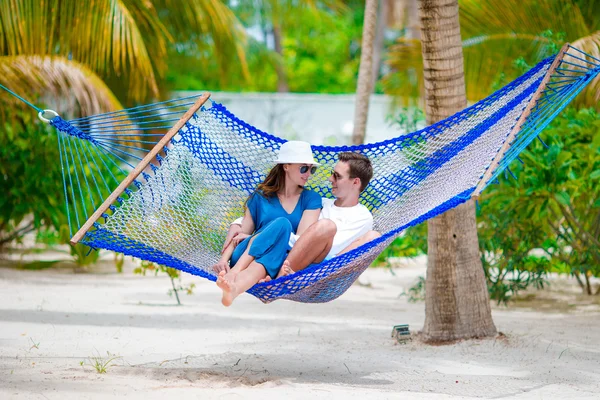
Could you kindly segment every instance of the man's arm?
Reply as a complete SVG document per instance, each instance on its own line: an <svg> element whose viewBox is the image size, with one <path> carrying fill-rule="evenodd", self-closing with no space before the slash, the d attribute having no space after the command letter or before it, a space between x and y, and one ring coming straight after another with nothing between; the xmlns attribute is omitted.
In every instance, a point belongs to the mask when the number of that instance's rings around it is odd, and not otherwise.
<svg viewBox="0 0 600 400"><path fill-rule="evenodd" d="M224 253L226 248L228 247L234 237L238 235L238 234L242 232L242 225L243 217L241 217L237 219L231 224L229 229L224 243L222 247L221 253Z"/></svg>
<svg viewBox="0 0 600 400"><path fill-rule="evenodd" d="M337 232L333 240L331 251L327 256L326 260L350 250L349 247L355 241L373 229L373 218L371 213L365 208L361 209L357 210L358 212L352 214L352 219L346 218L342 218L336 221Z"/></svg>
<svg viewBox="0 0 600 400"><path fill-rule="evenodd" d="M377 238L383 236L378 231L371 230L356 239L346 247L336 254L336 256L346 253L359 247Z"/></svg>
<svg viewBox="0 0 600 400"><path fill-rule="evenodd" d="M236 224L237 220L231 225L222 249L220 260L213 266L213 270L217 273L223 271L228 272L230 268L228 263L238 242L235 240L242 235L248 236L254 229L254 223L248 209L247 208L241 225Z"/></svg>

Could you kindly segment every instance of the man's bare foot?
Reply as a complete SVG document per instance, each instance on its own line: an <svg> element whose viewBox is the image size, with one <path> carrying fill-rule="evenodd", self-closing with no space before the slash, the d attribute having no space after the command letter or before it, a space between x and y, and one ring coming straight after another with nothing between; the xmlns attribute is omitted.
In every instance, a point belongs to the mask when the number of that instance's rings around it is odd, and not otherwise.
<svg viewBox="0 0 600 400"><path fill-rule="evenodd" d="M258 283L262 283L269 282L273 279L268 275L266 275L266 277L262 279L259 280Z"/></svg>
<svg viewBox="0 0 600 400"><path fill-rule="evenodd" d="M296 272L292 269L288 260L285 260L276 278L278 278L289 275L290 275Z"/></svg>
<svg viewBox="0 0 600 400"><path fill-rule="evenodd" d="M221 271L217 279L217 286L223 291L222 300L222 304L227 307L231 305L236 296L236 288L234 283L228 281L225 277L226 274L225 271Z"/></svg>

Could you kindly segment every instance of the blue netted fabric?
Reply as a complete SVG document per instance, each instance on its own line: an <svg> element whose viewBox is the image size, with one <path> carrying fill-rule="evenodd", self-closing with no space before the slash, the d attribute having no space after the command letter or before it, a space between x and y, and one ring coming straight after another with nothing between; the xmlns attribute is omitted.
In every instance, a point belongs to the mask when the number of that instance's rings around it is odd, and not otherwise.
<svg viewBox="0 0 600 400"><path fill-rule="evenodd" d="M375 229L383 233L381 237L352 251L289 276L254 286L248 292L264 302L283 299L305 302L327 302L341 295L392 240L405 229L442 213L468 200L473 193L542 83L554 59L550 58L541 62L527 73L487 98L448 118L427 128L383 142L356 146L313 146L314 157L322 165L307 185L324 197L332 197L328 176L340 151L358 151L369 157L374 165L374 178L359 200L373 212ZM243 204L273 165L279 148L285 140L266 133L241 121L219 103L210 103L195 113L168 145L156 164L147 169L129 190L87 234L82 242L92 247L112 250L173 267L212 280L217 279L211 267L220 258L220 250L231 222L243 213ZM585 61L591 66L575 73L557 70L516 136L497 167L484 183L489 184L582 88L599 74L600 67L592 61Z"/></svg>

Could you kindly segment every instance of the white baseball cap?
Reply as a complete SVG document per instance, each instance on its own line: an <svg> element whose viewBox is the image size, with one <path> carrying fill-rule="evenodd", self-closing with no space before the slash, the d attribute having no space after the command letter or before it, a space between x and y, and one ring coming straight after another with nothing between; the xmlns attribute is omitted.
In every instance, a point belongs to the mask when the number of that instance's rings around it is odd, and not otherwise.
<svg viewBox="0 0 600 400"><path fill-rule="evenodd" d="M279 150L278 159L274 162L278 164L293 163L300 164L321 165L314 160L312 152L311 146L308 142L300 141L289 141L282 144Z"/></svg>

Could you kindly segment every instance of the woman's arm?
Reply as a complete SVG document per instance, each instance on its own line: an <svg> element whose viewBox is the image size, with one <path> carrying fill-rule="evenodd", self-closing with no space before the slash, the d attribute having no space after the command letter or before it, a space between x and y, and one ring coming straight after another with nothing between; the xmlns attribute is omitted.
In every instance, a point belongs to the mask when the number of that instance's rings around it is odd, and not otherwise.
<svg viewBox="0 0 600 400"><path fill-rule="evenodd" d="M318 220L321 211L320 207L319 209L307 210L304 211L296 233L298 235L302 235L302 233Z"/></svg>
<svg viewBox="0 0 600 400"><path fill-rule="evenodd" d="M242 222L242 233L248 234L252 234L254 231L255 227L253 219L251 214L250 213L249 209L246 209Z"/></svg>
<svg viewBox="0 0 600 400"><path fill-rule="evenodd" d="M243 218L240 232L232 236L228 235L228 236L223 247L221 257L217 263L213 266L213 270L218 273L222 270L229 271L229 267L228 262L232 255L237 244L247 237L254 231L254 223L250 212L247 208Z"/></svg>

